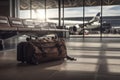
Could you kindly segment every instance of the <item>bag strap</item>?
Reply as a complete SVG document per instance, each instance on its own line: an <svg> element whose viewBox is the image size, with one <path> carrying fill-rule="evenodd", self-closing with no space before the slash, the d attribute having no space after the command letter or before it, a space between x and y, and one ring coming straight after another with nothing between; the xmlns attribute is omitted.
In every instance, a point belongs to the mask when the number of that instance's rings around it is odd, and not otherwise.
<svg viewBox="0 0 120 80"><path fill-rule="evenodd" d="M28 42L35 48L41 49L39 50L43 53L41 53L43 57L46 57L46 53L42 47L43 46L38 47L31 42Z"/></svg>
<svg viewBox="0 0 120 80"><path fill-rule="evenodd" d="M59 43L61 42L59 41L57 41L56 44L57 50L58 48L58 54L59 52L58 56L60 56L62 53L62 49L60 48L64 45Z"/></svg>

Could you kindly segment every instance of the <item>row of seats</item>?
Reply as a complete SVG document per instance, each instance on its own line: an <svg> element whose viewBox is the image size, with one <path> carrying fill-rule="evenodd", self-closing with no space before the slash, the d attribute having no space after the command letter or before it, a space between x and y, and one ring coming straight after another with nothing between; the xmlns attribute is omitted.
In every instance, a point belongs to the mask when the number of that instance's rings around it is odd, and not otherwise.
<svg viewBox="0 0 120 80"><path fill-rule="evenodd" d="M32 25L32 24L36 24L32 22L32 21L26 24L24 23L27 21L23 20L24 19L10 17L0 16L0 38L2 39L6 39L19 34L20 35L25 35L38 36L42 36L48 34L57 34L59 37L63 35L63 32L69 32L68 30L64 29L59 29L54 27L55 25L54 26L52 22L51 25L45 23L47 22L39 23L37 21L37 26ZM29 24L33 26L35 27L29 27ZM41 27L45 27L46 28L41 28Z"/></svg>
<svg viewBox="0 0 120 80"><path fill-rule="evenodd" d="M8 17L4 16L0 16L0 30L22 30L20 31L25 30L31 30L31 27L28 26L33 26L32 29L32 30L36 31L41 30L41 28L44 30L54 31L55 30L56 32L56 27L55 23L41 22L36 22L36 23L31 20L31 22L29 19L27 23L27 20L22 19L18 18ZM57 29L57 31L65 31L67 30L61 29Z"/></svg>

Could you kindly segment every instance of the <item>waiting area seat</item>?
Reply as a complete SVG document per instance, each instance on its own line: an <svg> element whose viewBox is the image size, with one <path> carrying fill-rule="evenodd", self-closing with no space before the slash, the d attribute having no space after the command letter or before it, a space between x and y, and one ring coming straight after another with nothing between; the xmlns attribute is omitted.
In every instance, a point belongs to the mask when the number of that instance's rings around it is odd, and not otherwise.
<svg viewBox="0 0 120 80"><path fill-rule="evenodd" d="M11 27L13 28L17 28L17 31L31 31L32 29L24 26L23 21L22 19L18 18L9 17L8 19Z"/></svg>
<svg viewBox="0 0 120 80"><path fill-rule="evenodd" d="M47 31L58 31L59 32L64 31L62 32L67 31L69 30L61 29L57 29L55 25L52 24L54 23L49 23L48 25L48 22L39 22L35 21L37 22L32 21L30 22L26 22L26 20L22 20L24 19L10 17L0 16L0 30L6 30L4 31L8 30L12 30L23 31L42 31L40 30ZM29 26L33 26L34 27L29 27Z"/></svg>
<svg viewBox="0 0 120 80"><path fill-rule="evenodd" d="M7 17L4 16L0 16L0 30L8 30L10 27L10 25Z"/></svg>

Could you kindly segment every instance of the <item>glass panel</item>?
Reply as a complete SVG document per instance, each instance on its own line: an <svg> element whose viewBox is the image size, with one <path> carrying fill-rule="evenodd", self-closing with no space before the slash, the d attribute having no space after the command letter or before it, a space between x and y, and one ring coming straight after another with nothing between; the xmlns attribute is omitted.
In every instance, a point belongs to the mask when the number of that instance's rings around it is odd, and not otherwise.
<svg viewBox="0 0 120 80"><path fill-rule="evenodd" d="M84 4L85 2L85 6L84 11L85 11L84 18L84 36L87 37L100 37L100 33L101 25L100 21L101 11L100 1L94 0L85 0Z"/></svg>
<svg viewBox="0 0 120 80"><path fill-rule="evenodd" d="M52 22L54 22L58 24L59 20L58 22L59 18L58 9L58 0L46 0L46 6L47 4L46 9L47 7L46 12L47 21Z"/></svg>
<svg viewBox="0 0 120 80"><path fill-rule="evenodd" d="M103 25L104 29L103 33L104 35L102 36L107 37L120 37L119 33L120 35L120 22L119 24L120 20L120 4L119 6L120 3L117 3L119 1L115 0L104 0L103 3L108 5L104 5L103 8ZM111 5L114 4L116 3L118 4L115 5Z"/></svg>
<svg viewBox="0 0 120 80"><path fill-rule="evenodd" d="M70 30L70 33L71 37L75 35L79 35L79 33L80 29L78 28L80 28L79 25L79 24L83 22L83 18L81 17L83 17L83 13L82 0L64 0L64 8L65 6L64 11L64 23L66 27L66 28Z"/></svg>
<svg viewBox="0 0 120 80"><path fill-rule="evenodd" d="M31 0L31 3L32 7L31 5L32 11L32 18L38 19L42 21L46 20L45 19L45 0Z"/></svg>
<svg viewBox="0 0 120 80"><path fill-rule="evenodd" d="M20 0L20 9L19 13L20 11L19 17L22 18L30 18L30 0Z"/></svg>
<svg viewBox="0 0 120 80"><path fill-rule="evenodd" d="M20 18L32 18L39 19L43 21L45 20L45 0L20 0Z"/></svg>

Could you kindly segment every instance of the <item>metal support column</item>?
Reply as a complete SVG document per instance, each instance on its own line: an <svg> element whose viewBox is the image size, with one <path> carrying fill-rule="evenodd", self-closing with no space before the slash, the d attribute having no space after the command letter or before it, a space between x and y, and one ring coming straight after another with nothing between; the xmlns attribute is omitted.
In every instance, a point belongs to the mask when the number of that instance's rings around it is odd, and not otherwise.
<svg viewBox="0 0 120 80"><path fill-rule="evenodd" d="M84 31L85 33L84 29L85 31L84 27L85 29L84 25L85 27L85 0L83 0L83 40L85 38Z"/></svg>
<svg viewBox="0 0 120 80"><path fill-rule="evenodd" d="M32 0L28 0L30 1L30 17L32 20Z"/></svg>
<svg viewBox="0 0 120 80"><path fill-rule="evenodd" d="M62 5L63 11L62 15L63 15L62 21L63 19L63 25L65 29L64 22L64 0L62 0Z"/></svg>
<svg viewBox="0 0 120 80"><path fill-rule="evenodd" d="M45 23L47 20L46 10L47 6L46 8L47 4L46 6L46 0L45 1Z"/></svg>
<svg viewBox="0 0 120 80"><path fill-rule="evenodd" d="M58 25L60 28L61 24L61 0L58 0L58 6L59 12L58 10L59 20L59 25Z"/></svg>
<svg viewBox="0 0 120 80"><path fill-rule="evenodd" d="M103 20L102 20L103 8L103 0L100 1L101 7L101 12L100 23L101 23L100 30L100 37L102 41L102 29L103 25L102 24Z"/></svg>

